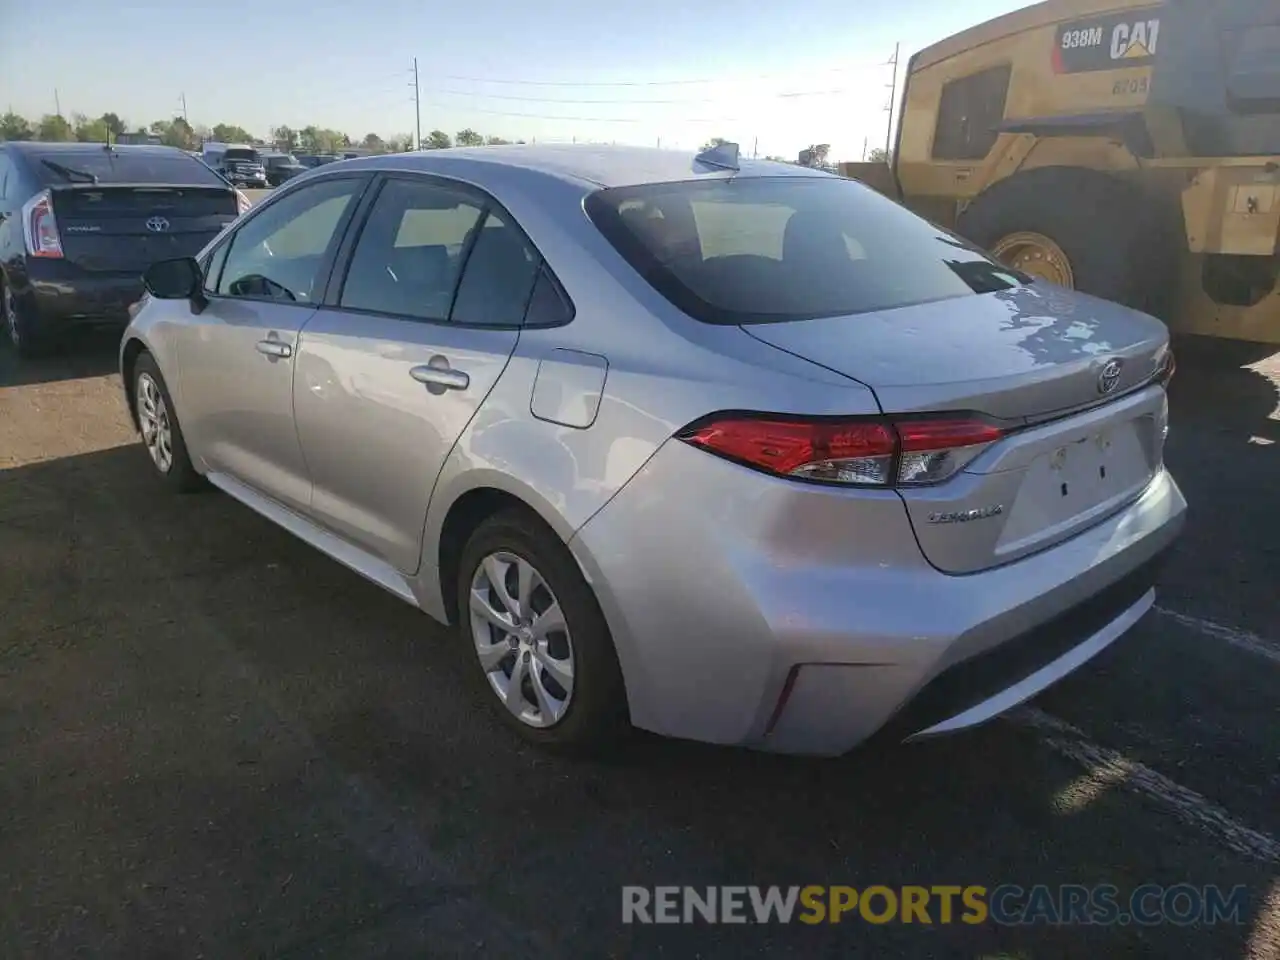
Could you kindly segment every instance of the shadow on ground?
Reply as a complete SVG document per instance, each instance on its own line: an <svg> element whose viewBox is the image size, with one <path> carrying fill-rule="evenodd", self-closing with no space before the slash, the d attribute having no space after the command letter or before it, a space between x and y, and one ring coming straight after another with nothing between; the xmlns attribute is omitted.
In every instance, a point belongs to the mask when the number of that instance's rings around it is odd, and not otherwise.
<svg viewBox="0 0 1280 960"><path fill-rule="evenodd" d="M1006 949L1030 956L1242 957L1249 926L1208 929L871 925L856 919L823 928L627 927L620 923L621 884L908 884L1213 883L1265 891L1272 867L1243 861L1121 791L1109 791L1079 813L1063 814L1054 798L1081 774L1020 730L999 723L961 738L823 763L647 739L608 761L572 762L522 747L478 706L466 651L428 620L219 494L176 497L160 494L141 450L135 445L0 472L0 556L23 558L0 566L0 810L0 940L18 957L202 955L206 957L499 956L882 956L968 958ZM1137 676L1118 695L1140 697L1145 679Z"/></svg>
<svg viewBox="0 0 1280 960"><path fill-rule="evenodd" d="M118 368L118 353L121 330L81 332L71 337L60 350L51 356L34 359L19 358L7 341L0 343L0 389L105 375L116 372Z"/></svg>

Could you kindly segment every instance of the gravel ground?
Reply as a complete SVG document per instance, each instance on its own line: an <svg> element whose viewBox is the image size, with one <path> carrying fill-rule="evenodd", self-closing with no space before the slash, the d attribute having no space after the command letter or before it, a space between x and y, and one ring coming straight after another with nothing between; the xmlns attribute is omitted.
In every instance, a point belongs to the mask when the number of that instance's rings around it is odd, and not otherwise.
<svg viewBox="0 0 1280 960"><path fill-rule="evenodd" d="M944 741L816 763L644 738L611 762L569 762L521 747L467 695L459 646L432 623L218 493L171 498L153 482L122 405L111 342L89 342L68 357L30 366L0 350L0 840L0 939L5 957L751 957L1121 957L1280 959L1280 623L1275 596L1280 563L1280 414L1276 414L1280 356L1249 369L1223 349L1186 350L1176 383L1169 459L1193 506L1189 530L1164 578L1159 608L1113 651L1009 720ZM1249 897L1242 925L1071 928L843 923L837 926L627 926L620 923L621 884L1096 884L1245 884Z"/></svg>

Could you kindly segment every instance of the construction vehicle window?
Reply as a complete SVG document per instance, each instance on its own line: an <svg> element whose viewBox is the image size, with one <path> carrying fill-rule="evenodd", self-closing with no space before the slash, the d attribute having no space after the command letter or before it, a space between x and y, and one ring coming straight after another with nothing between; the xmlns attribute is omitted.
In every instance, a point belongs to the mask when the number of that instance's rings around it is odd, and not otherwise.
<svg viewBox="0 0 1280 960"><path fill-rule="evenodd" d="M946 84L942 91L931 156L938 160L962 160L975 161L985 159L995 145L999 126L1003 120L1012 66L1001 65Z"/></svg>

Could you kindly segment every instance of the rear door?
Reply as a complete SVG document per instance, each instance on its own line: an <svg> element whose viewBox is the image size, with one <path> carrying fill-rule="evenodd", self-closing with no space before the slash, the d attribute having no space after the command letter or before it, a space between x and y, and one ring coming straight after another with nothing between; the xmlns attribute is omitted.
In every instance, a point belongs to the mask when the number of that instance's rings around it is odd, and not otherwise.
<svg viewBox="0 0 1280 960"><path fill-rule="evenodd" d="M351 253L343 282L303 330L293 390L298 433L314 485L311 511L319 521L407 574L417 570L428 502L437 477L449 453L504 370L513 351L541 261L513 220L484 194L448 180L397 175L384 180Z"/></svg>
<svg viewBox="0 0 1280 960"><path fill-rule="evenodd" d="M299 331L320 303L336 249L368 180L364 175L342 175L321 180L282 195L245 218L210 258L206 307L183 318L178 348L181 415L190 446L210 470L222 473L291 508L305 510L310 500L310 481L293 423L292 386Z"/></svg>

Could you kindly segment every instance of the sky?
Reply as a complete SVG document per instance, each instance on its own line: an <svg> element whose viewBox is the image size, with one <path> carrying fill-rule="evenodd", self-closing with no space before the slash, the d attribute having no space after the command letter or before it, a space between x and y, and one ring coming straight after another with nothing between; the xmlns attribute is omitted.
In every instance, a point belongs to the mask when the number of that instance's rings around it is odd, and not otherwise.
<svg viewBox="0 0 1280 960"><path fill-rule="evenodd" d="M261 137L280 125L333 127L354 137L414 134L413 59L418 61L422 132L472 130L509 139L588 140L694 149L714 135L738 142L744 152L793 158L810 143L830 143L833 160L858 160L865 146L884 146L894 47L900 42L902 67L913 52L947 35L1025 4L1025 0L891 0L858 4L849 0L793 0L789 5L723 0L634 0L617 6L593 0L489 0L483 3L438 3L380 0L328 4L320 0L135 0L119 5L93 0L0 0L0 112L9 109L34 119L59 107L64 116L116 112L133 127L183 114L193 126L234 123Z"/></svg>

